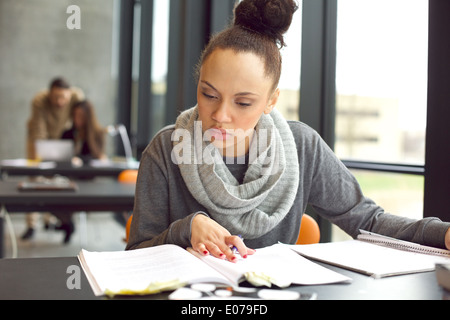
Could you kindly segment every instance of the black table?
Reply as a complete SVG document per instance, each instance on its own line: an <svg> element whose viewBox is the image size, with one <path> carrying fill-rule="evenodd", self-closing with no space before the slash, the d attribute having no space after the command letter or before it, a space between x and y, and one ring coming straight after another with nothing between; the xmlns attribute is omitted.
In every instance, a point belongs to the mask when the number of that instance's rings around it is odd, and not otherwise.
<svg viewBox="0 0 450 320"><path fill-rule="evenodd" d="M1 177L20 176L50 176L59 175L74 178L116 177L123 171L127 169L137 169L139 164L137 162L131 165L124 162L114 162L110 161L103 163L96 161L97 165L89 164L85 164L81 166L73 166L71 162L46 162L51 165L46 165L46 163L32 165L20 164L26 160L7 160L0 162L0 169ZM13 165L14 161L18 161L18 165Z"/></svg>
<svg viewBox="0 0 450 320"><path fill-rule="evenodd" d="M76 181L78 188L76 191L19 191L18 186L19 180L14 180L0 181L0 204L1 208L9 213L22 212L52 212L97 211L101 212L106 211L132 211L134 203L135 184L122 184L113 179L101 178L96 179L85 181ZM3 218L0 214L0 258L3 257Z"/></svg>
<svg viewBox="0 0 450 320"><path fill-rule="evenodd" d="M7 259L0 260L0 300L11 299L34 299L91 300L106 299L108 298L95 296L76 257L59 258ZM421 273L377 279L336 267L321 263L319 264L353 278L353 282L349 284L339 284L312 286L295 286L288 289L306 293L316 293L318 300L421 300L435 300L450 299L450 293L441 288L437 283L434 272ZM69 277L74 276L78 271L80 288L68 289L67 282L73 284ZM169 292L143 297L143 299L167 299ZM74 272L71 266L79 269ZM244 303L239 301L235 303Z"/></svg>

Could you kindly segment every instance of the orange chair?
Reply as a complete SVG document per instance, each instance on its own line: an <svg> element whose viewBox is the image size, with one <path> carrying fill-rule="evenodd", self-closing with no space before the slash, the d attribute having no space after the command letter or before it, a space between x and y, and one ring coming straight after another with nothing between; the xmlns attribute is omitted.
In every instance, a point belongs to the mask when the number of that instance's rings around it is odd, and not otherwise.
<svg viewBox="0 0 450 320"><path fill-rule="evenodd" d="M121 172L118 177L118 181L121 183L126 184L136 184L138 174L138 170L130 169L128 169ZM132 215L131 214L127 221L126 226L126 236L125 241L128 242L130 229L132 219Z"/></svg>
<svg viewBox="0 0 450 320"><path fill-rule="evenodd" d="M131 184L135 184L137 180L138 170L130 169L128 169L121 172L118 177L118 181L121 183Z"/></svg>
<svg viewBox="0 0 450 320"><path fill-rule="evenodd" d="M303 214L299 234L299 236L296 242L296 244L311 244L318 243L320 240L320 230L318 225L316 221L310 216L306 214Z"/></svg>
<svg viewBox="0 0 450 320"><path fill-rule="evenodd" d="M128 243L130 233L130 229L133 216L134 215L130 215L127 221L126 226L126 236L125 241Z"/></svg>

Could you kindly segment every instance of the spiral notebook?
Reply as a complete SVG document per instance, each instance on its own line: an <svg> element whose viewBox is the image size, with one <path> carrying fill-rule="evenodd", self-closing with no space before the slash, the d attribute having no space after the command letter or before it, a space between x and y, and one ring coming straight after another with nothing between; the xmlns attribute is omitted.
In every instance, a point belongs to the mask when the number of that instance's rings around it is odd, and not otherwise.
<svg viewBox="0 0 450 320"><path fill-rule="evenodd" d="M290 246L293 250L306 257L369 275L375 278L430 271L434 271L437 263L450 263L450 251L416 244L387 237L361 230L361 234L355 240L307 245L296 245Z"/></svg>
<svg viewBox="0 0 450 320"><path fill-rule="evenodd" d="M365 241L376 244L389 247L396 249L412 252L423 254L433 255L445 257L450 258L450 251L448 250L431 247L417 244L412 242L404 241L389 237L370 232L364 230L360 230L361 234L357 238L358 240Z"/></svg>

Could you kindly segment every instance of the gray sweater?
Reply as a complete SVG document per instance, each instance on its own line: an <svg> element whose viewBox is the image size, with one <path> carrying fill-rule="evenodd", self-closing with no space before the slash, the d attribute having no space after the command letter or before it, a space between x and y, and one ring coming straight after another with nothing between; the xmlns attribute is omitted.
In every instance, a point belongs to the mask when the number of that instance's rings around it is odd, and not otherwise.
<svg viewBox="0 0 450 320"><path fill-rule="evenodd" d="M281 223L270 232L259 238L244 241L249 248L261 248L278 242L295 243L298 236L302 214L309 203L319 215L337 225L352 237L356 237L361 229L408 241L441 248L445 247L445 233L450 227L450 223L445 223L436 218L426 218L418 221L385 213L383 209L368 198L364 196L358 183L353 176L314 130L300 122L288 121L296 142L299 162L300 180L295 201L290 211ZM185 248L190 246L190 230L192 219L197 214L207 214L206 210L191 195L182 178L178 166L171 161L172 144L171 136L175 126L168 126L159 132L144 151L142 156L137 183L132 225L127 250L164 244L175 244ZM238 181L242 181L247 165L243 164L226 164Z"/></svg>

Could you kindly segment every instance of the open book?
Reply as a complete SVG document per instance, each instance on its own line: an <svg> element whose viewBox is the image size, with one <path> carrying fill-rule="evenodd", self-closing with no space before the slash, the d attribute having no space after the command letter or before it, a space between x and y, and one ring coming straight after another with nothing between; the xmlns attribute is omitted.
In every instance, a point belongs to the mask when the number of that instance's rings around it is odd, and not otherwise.
<svg viewBox="0 0 450 320"><path fill-rule="evenodd" d="M308 245L297 245L287 246L306 257L341 267L372 276L376 278L413 273L431 271L435 270L436 263L450 263L450 251L416 244L391 238L361 230L361 233L356 240Z"/></svg>
<svg viewBox="0 0 450 320"><path fill-rule="evenodd" d="M83 250L79 253L78 258L92 288L95 295L150 294L175 289L188 284L203 282L222 284L228 286L238 286L241 282L246 280L255 285L268 285L274 284L280 287L285 287L292 284L307 285L344 282L349 282L351 279L321 266L302 257L284 245L279 244L261 249L257 249L255 255L249 255L247 259L238 257L238 261L234 263L209 256L201 256L192 251L188 251L174 245L165 245L128 251L104 252L90 252Z"/></svg>

